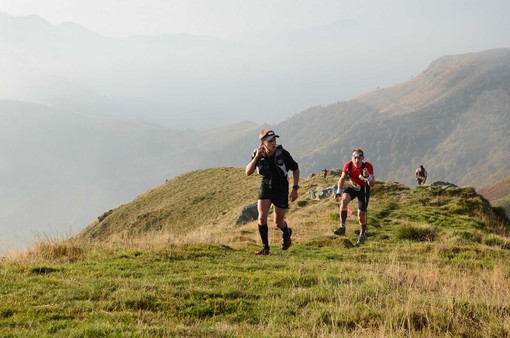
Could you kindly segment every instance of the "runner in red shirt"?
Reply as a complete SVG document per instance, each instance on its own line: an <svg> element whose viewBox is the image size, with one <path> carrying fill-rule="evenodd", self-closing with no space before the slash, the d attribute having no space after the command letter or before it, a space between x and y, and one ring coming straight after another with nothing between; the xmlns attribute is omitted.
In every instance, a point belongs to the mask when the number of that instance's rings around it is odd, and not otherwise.
<svg viewBox="0 0 510 338"><path fill-rule="evenodd" d="M370 194L370 190L375 184L374 173L372 163L364 161L364 154L362 149L357 148L353 150L352 159L344 164L342 174L339 180L335 198L337 202L341 200L340 214L341 226L333 232L337 235L344 236L346 230L345 225L347 217L347 207L352 199L358 198L358 219L361 229L357 244L363 244L366 240L367 222L366 215ZM348 177L350 181L346 184Z"/></svg>

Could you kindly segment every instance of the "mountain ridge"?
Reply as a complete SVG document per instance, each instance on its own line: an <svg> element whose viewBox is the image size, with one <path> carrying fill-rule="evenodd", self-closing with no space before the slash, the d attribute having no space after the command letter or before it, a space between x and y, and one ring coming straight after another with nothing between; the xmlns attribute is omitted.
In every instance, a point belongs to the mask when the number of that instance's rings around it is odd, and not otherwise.
<svg viewBox="0 0 510 338"><path fill-rule="evenodd" d="M316 172L324 168L338 167L347 160L351 150L358 146L364 149L368 160L374 162L376 175L384 179L397 180L412 186L414 179L414 169L423 163L433 177L463 185L472 184L482 186L510 172L510 156L506 150L510 145L510 138L506 130L510 128L510 49L497 49L479 53L445 57L432 63L422 74L404 83L360 96L350 101L337 103L324 107L318 107L299 113L274 127L295 147L304 166ZM319 141L315 145L312 138L307 137L308 133L318 135ZM420 98L420 88L427 88L426 94ZM337 161L331 160L335 156L339 156Z"/></svg>
<svg viewBox="0 0 510 338"><path fill-rule="evenodd" d="M258 175L246 176L242 167L221 167L193 171L183 174L140 195L130 202L108 211L75 236L76 240L94 243L139 243L150 240L156 245L162 245L166 242L218 242L228 244L242 242L257 243L257 220L248 221L244 224L236 224L245 206L256 202L256 192L260 183ZM445 228L451 227L459 231L478 231L506 236L510 228L509 220L496 212L485 198L475 192L472 187L452 188L437 186L409 188L397 182L378 181L373 191L370 202L369 231L374 237L377 232L390 231L390 225L399 226L415 224ZM316 192L336 186L338 175L330 175L326 178L317 175L300 181L299 199L291 205L286 217L289 226L293 228L296 240L311 240L329 233L339 225L338 205L330 196L319 200ZM352 216L348 222L349 231L358 230L356 217ZM453 220L451 213L464 216L462 222ZM270 236L273 241L278 241L278 230Z"/></svg>

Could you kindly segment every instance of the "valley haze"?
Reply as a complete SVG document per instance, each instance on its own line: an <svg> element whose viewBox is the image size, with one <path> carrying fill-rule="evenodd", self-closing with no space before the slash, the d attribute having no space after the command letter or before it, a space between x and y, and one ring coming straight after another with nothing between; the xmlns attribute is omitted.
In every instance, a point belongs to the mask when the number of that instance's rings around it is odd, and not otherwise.
<svg viewBox="0 0 510 338"><path fill-rule="evenodd" d="M373 3L373 14L367 1L352 16L342 12L337 16L309 11L316 18L302 19L302 25L286 17L267 28L229 30L236 36L221 35L218 31L142 31L119 34L89 26L86 21L48 20L4 0L0 5L0 122L2 126L0 156L5 159L0 166L0 251L28 246L36 234L58 236L77 232L104 212L127 202L148 189L184 172L201 168L244 165L256 144L258 131L269 123L280 133L283 145L297 155L305 174L341 166L352 146L364 146L380 177L412 185L408 172L423 161L438 179L448 179L458 184L485 185L477 178L498 179L508 174L508 128L507 51L493 48L510 46L509 23L500 17L510 9L505 1L489 1L481 5L456 1L450 2L442 13L435 14L439 2L433 0L434 10L415 2L383 9ZM424 126L425 116L435 110L413 95L420 105L413 105L400 89L424 91L428 89L420 79L432 79L431 63L445 75L471 73L454 66L461 64L471 67L481 65L475 58L480 52L480 60L488 58L502 63L502 68L490 68L458 91L466 96L449 91L449 97L434 97L444 110L434 121L448 121L439 128L428 130L421 140L434 139L424 151L418 150L416 125ZM493 152L500 158L490 167L481 167L488 175L473 171L461 174L446 164L448 158L457 157L460 166L480 166L485 156L467 156L455 148L470 140L475 154L491 152L496 141L501 145ZM375 130L372 136L351 145L342 135L355 137L356 128ZM488 101L491 105L488 131L476 130ZM394 118L389 115L396 112L405 113L407 109L416 109L417 117ZM383 96L401 100L392 107L383 101ZM402 121L402 128L385 128L389 122ZM454 134L446 135L445 130L459 125L473 128L457 128ZM465 103L466 110L460 112L452 108L457 103ZM463 79L455 77L448 85L455 86ZM438 151L440 155L437 167L433 162ZM388 114L388 119L380 121L381 113ZM484 82L489 88L473 88ZM451 19L448 11L459 13Z"/></svg>

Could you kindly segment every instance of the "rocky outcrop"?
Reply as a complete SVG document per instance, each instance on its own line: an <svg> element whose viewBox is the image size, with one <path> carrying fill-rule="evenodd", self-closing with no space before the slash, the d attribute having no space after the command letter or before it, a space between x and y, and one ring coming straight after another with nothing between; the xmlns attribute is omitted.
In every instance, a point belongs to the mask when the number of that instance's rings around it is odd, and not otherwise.
<svg viewBox="0 0 510 338"><path fill-rule="evenodd" d="M255 202L254 202L243 207L243 208L236 222L236 225L242 225L247 223L258 219L257 203Z"/></svg>

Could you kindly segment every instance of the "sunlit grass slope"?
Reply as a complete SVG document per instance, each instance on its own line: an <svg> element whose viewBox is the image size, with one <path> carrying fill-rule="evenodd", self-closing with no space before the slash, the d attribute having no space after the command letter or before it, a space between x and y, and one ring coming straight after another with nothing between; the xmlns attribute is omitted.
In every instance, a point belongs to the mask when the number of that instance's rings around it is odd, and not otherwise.
<svg viewBox="0 0 510 338"><path fill-rule="evenodd" d="M287 221L294 231L294 243L288 251L280 250L281 233L271 225L271 255L262 257L253 254L260 244L256 221L243 225L234 225L243 205L255 201L260 177L245 177L242 168L217 168L187 173L147 192L133 201L114 210L101 222L93 223L79 235L69 240L49 240L40 242L27 254L3 260L0 266L0 336L63 337L127 336L132 337L333 337L505 337L510 335L510 246L508 221L495 214L488 202L471 188L420 187L411 189L396 182L378 182L370 202L368 240L364 246L352 247L357 228L355 215L349 217L347 237L336 237L331 232L338 224L338 205L332 199L314 200L307 198L309 191L334 185L339 177L316 176L302 180L299 200L291 205Z"/></svg>
<svg viewBox="0 0 510 338"><path fill-rule="evenodd" d="M245 204L256 202L259 179L256 175L246 177L243 170L239 168L218 168L194 171L184 174L173 179L144 193L131 202L109 211L99 218L105 218L88 226L78 237L94 241L128 241L147 240L146 236L153 236L152 241L184 241L188 238L192 241L212 241L211 236L225 228L232 228Z"/></svg>
<svg viewBox="0 0 510 338"><path fill-rule="evenodd" d="M100 219L83 230L76 238L94 242L119 242L133 245L138 242L149 243L154 246L170 243L196 243L213 242L231 245L258 241L257 221L241 226L235 224L244 206L256 202L260 177L256 174L246 177L242 168L216 168L189 172L152 189L141 195L131 202L105 213ZM425 187L410 188L397 182L379 182L373 191L368 212L370 235L386 240L397 240L396 234L409 227L429 228L438 233L442 230L441 240L453 240L466 232L476 234L484 238L493 234L502 235L506 233L505 220L496 215L488 202L470 187L459 188ZM299 240L313 240L322 236L329 236L338 223L338 204L331 198L320 200L310 199L310 191L335 186L339 177L331 175L327 178L317 175L302 180L298 201L292 203L287 216L288 223L294 230L294 237ZM354 231L358 230L356 215L357 206L355 201L349 205L353 213L348 222L348 237L355 240ZM281 233L273 226L272 239L275 243L280 241Z"/></svg>

